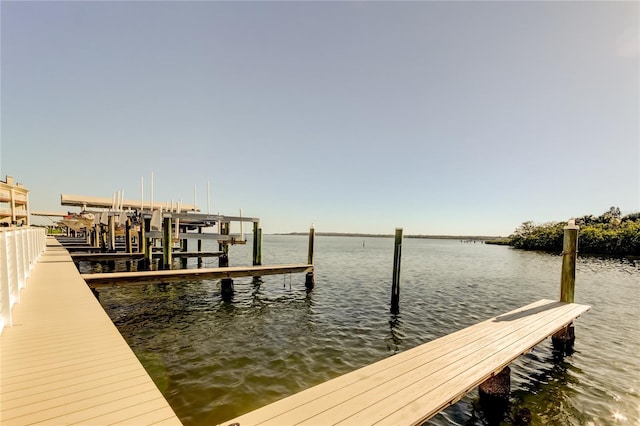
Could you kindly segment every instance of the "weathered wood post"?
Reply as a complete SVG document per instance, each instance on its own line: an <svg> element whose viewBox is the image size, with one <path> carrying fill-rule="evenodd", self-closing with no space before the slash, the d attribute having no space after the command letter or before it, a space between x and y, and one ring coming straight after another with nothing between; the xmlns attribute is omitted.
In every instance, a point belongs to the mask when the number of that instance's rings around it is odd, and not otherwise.
<svg viewBox="0 0 640 426"><path fill-rule="evenodd" d="M144 253L144 258L142 262L144 269L148 269L150 267L152 260L152 250L151 245L149 240L146 236L150 229L150 219L144 218L144 215L141 214L139 240L142 245L141 251Z"/></svg>
<svg viewBox="0 0 640 426"><path fill-rule="evenodd" d="M127 219L125 227L125 238L126 252L130 254L133 253L132 246L131 224L131 218L127 217Z"/></svg>
<svg viewBox="0 0 640 426"><path fill-rule="evenodd" d="M108 222L108 251L111 252L115 252L115 216L113 215L109 215Z"/></svg>
<svg viewBox="0 0 640 426"><path fill-rule="evenodd" d="M101 251L102 252L106 252L107 250L107 243L106 239L107 233L105 232L104 225L100 224L99 227L99 240Z"/></svg>
<svg viewBox="0 0 640 426"><path fill-rule="evenodd" d="M181 251L183 252L187 252L188 250L188 239L185 238L181 240ZM187 268L187 257L182 257L181 260L182 268L185 269ZM181 226L181 230L178 232L182 232L186 233L187 231L187 227L185 226Z"/></svg>
<svg viewBox="0 0 640 426"><path fill-rule="evenodd" d="M163 229L163 261L163 269L171 269L172 263L172 226L172 222L171 215L167 216L169 217L164 218Z"/></svg>
<svg viewBox="0 0 640 426"><path fill-rule="evenodd" d="M203 240L199 239L197 241L197 250L200 254L202 251L202 241ZM203 260L201 256L200 255L197 259L197 264L198 268L202 267ZM202 234L202 226L198 226L198 233L201 234Z"/></svg>
<svg viewBox="0 0 640 426"><path fill-rule="evenodd" d="M252 263L254 266L261 265L261 243L262 231L259 227L259 223L254 221L253 226L253 256Z"/></svg>
<svg viewBox="0 0 640 426"><path fill-rule="evenodd" d="M391 312L395 314L399 313L400 282L401 251L402 245L402 240L403 228L396 228L395 231L393 271L392 281L391 302Z"/></svg>
<svg viewBox="0 0 640 426"><path fill-rule="evenodd" d="M96 248L100 248L100 240L99 236L100 232L99 229L100 225L94 224L91 231L92 242L92 246Z"/></svg>
<svg viewBox="0 0 640 426"><path fill-rule="evenodd" d="M232 299L234 292L233 279L229 278L223 278L221 281L221 295L224 301L229 301ZM229 261L228 257L229 247L228 240L226 239L219 242L219 248L222 253L219 257L219 267L229 267ZM230 222L221 222L221 235L228 237L230 230Z"/></svg>
<svg viewBox="0 0 640 426"><path fill-rule="evenodd" d="M259 226L259 222L253 222L252 256L252 262L253 266L257 266L262 264L261 256L262 252L261 250L262 234L262 230ZM252 281L254 285L259 285L263 282L261 276L254 276Z"/></svg>
<svg viewBox="0 0 640 426"><path fill-rule="evenodd" d="M498 424L503 420L509 405L510 391L510 366L505 366L504 368L480 384L478 388L480 400L480 404L487 419L492 424Z"/></svg>
<svg viewBox="0 0 640 426"><path fill-rule="evenodd" d="M314 242L315 232L313 224L309 229L308 252L308 264L313 265L314 259ZM305 286L308 292L314 288L314 271L306 272L305 282Z"/></svg>
<svg viewBox="0 0 640 426"><path fill-rule="evenodd" d="M560 300L561 302L570 303L574 303L575 285L575 278L577 254L579 226L575 224L575 220L570 220L564 228L564 236L563 243ZM555 349L565 352L571 351L575 340L575 332L573 324L570 324L552 336L552 342Z"/></svg>

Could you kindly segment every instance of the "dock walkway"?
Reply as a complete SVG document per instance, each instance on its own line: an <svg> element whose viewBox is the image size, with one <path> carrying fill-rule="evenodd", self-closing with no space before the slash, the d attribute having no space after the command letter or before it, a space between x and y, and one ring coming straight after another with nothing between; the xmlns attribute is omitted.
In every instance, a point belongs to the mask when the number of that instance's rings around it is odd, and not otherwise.
<svg viewBox="0 0 640 426"><path fill-rule="evenodd" d="M22 290L22 300L12 308L13 325L4 329L0 337L0 425L42 424L47 425L96 424L149 425L153 424L180 425L180 421L96 299L78 272L68 252L54 238L48 237L45 251L34 268L26 288Z"/></svg>
<svg viewBox="0 0 640 426"><path fill-rule="evenodd" d="M512 361L589 310L589 306L546 300L539 301L485 321L323 383L224 423L224 425L391 425L413 425L420 424L457 401L465 394L505 367Z"/></svg>
<svg viewBox="0 0 640 426"><path fill-rule="evenodd" d="M90 287L94 288L114 285L118 283L157 282L182 281L186 279L216 279L272 275L309 272L313 271L313 264L282 264L280 265L265 265L210 268L168 270L147 271L82 274L82 277Z"/></svg>

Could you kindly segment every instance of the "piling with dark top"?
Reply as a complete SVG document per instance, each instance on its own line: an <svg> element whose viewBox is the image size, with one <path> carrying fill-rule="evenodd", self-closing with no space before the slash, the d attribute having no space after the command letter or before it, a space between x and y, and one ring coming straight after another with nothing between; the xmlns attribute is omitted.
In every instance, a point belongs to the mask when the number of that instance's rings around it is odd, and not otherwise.
<svg viewBox="0 0 640 426"><path fill-rule="evenodd" d="M233 279L229 278L223 278L221 281L221 296L225 301L229 301L233 298L234 290ZM219 267L228 267L229 265L228 255L229 249L229 245L226 240L219 243L219 249L222 253L219 257ZM221 222L221 229L220 233L223 235L229 235L230 231L230 223L226 222Z"/></svg>
<svg viewBox="0 0 640 426"><path fill-rule="evenodd" d="M180 241L181 252L187 252L188 250L188 240L185 238ZM187 260L189 260L185 257L184 256L181 260L182 268L185 269L187 268ZM183 232L186 233L187 231L187 227L182 225L181 224L179 232Z"/></svg>
<svg viewBox="0 0 640 426"><path fill-rule="evenodd" d="M171 217L165 217L163 223L163 240L162 244L163 250L163 260L162 258L163 265L163 269L171 269L172 263L172 221Z"/></svg>
<svg viewBox="0 0 640 426"><path fill-rule="evenodd" d="M199 239L197 241L197 250L199 253L202 252L202 241L203 240ZM202 257L198 257L197 260L197 265L199 268L202 266L203 260L202 262ZM198 234L202 234L202 226L198 226Z"/></svg>
<svg viewBox="0 0 640 426"><path fill-rule="evenodd" d="M142 246L140 251L144 252L144 258L141 262L144 270L150 267L152 258L151 251L152 251L150 242L148 238L147 239L146 234L150 229L150 219L145 218L141 214L140 226L139 241Z"/></svg>
<svg viewBox="0 0 640 426"><path fill-rule="evenodd" d="M399 313L400 282L401 249L402 247L402 235L403 231L402 228L395 228L394 254L394 258L392 282L391 301L391 312L395 314Z"/></svg>
<svg viewBox="0 0 640 426"><path fill-rule="evenodd" d="M252 247L253 251L252 256L253 258L251 263L255 266L261 265L261 244L262 230L259 226L259 222L253 222L253 245Z"/></svg>
<svg viewBox="0 0 640 426"><path fill-rule="evenodd" d="M490 424L498 424L502 421L509 406L510 390L510 367L506 365L503 369L480 384L478 388L480 400L480 404L486 417Z"/></svg>
<svg viewBox="0 0 640 426"><path fill-rule="evenodd" d="M561 302L570 303L574 303L575 287L575 280L579 227L573 219L564 228L564 238L563 243L560 300ZM564 352L571 352L575 341L575 330L573 324L569 324L552 336L552 342L555 349Z"/></svg>
<svg viewBox="0 0 640 426"><path fill-rule="evenodd" d="M308 250L308 264L313 264L314 256L314 243L315 231L312 225L309 231ZM314 288L314 272L312 271L306 273L305 282L305 286L308 292Z"/></svg>

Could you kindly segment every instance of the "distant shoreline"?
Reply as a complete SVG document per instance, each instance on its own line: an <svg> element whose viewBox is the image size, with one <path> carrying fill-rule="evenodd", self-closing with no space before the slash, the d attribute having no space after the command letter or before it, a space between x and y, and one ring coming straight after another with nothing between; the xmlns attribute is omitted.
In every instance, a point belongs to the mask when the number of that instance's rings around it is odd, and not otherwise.
<svg viewBox="0 0 640 426"><path fill-rule="evenodd" d="M444 235L404 235L404 238L429 239L440 239L463 240L471 240L480 241L495 240L501 238L496 236L466 236ZM316 232L315 236L327 236L350 237L379 238L393 238L395 234L377 234L355 233L327 232ZM308 235L308 232L291 232L289 233L276 233L272 235L286 235L301 236Z"/></svg>

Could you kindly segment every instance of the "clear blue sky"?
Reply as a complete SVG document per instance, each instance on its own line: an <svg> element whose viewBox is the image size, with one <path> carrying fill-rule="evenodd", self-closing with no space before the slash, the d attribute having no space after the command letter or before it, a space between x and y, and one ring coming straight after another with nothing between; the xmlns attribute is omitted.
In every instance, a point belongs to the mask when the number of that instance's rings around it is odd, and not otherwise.
<svg viewBox="0 0 640 426"><path fill-rule="evenodd" d="M206 210L206 182L211 181L212 212L260 216L264 232L305 231L312 222L318 231L389 233L402 226L407 234L451 234L508 235L524 220L543 222L605 212L613 204L626 213L640 210L639 2L23 2L1 1L1 175L11 175L31 189L32 210L61 210L60 193L111 197L115 190L125 189L125 198L139 198L141 175L148 193L149 173L154 172L155 200L193 202L194 184L198 189L198 202Z"/></svg>

